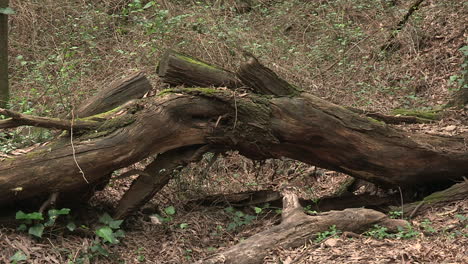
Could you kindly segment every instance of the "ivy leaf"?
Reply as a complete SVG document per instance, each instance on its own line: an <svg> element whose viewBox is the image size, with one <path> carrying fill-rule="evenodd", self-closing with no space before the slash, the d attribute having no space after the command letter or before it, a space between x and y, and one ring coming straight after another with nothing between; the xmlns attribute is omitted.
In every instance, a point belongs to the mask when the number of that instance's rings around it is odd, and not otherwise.
<svg viewBox="0 0 468 264"><path fill-rule="evenodd" d="M68 215L70 213L70 209L66 208L63 208L59 210L53 209L52 209L48 211L48 215L51 217L55 217L61 215Z"/></svg>
<svg viewBox="0 0 468 264"><path fill-rule="evenodd" d="M94 245L90 247L90 248L93 253L96 252L103 256L107 257L109 256L109 252L99 244L94 244Z"/></svg>
<svg viewBox="0 0 468 264"><path fill-rule="evenodd" d="M151 7L156 3L153 1L151 1L147 3L142 9L146 9Z"/></svg>
<svg viewBox="0 0 468 264"><path fill-rule="evenodd" d="M14 255L10 257L10 261L12 261L12 263L16 263L20 261L24 261L27 260L27 256L20 250L18 250Z"/></svg>
<svg viewBox="0 0 468 264"><path fill-rule="evenodd" d="M42 214L38 212L29 213L25 213L22 211L18 211L16 214L16 219L21 220L21 219L26 220L30 219L31 220L44 220Z"/></svg>
<svg viewBox="0 0 468 264"><path fill-rule="evenodd" d="M107 225L113 221L115 220L109 215L110 214L105 213L99 218L99 222L100 222Z"/></svg>
<svg viewBox="0 0 468 264"><path fill-rule="evenodd" d="M119 242L115 237L113 232L111 228L107 226L105 226L96 230L96 235L104 239L104 240L113 244L117 244Z"/></svg>
<svg viewBox="0 0 468 264"><path fill-rule="evenodd" d="M113 229L119 229L121 224L124 221L122 220L112 220L112 221L108 223L108 226Z"/></svg>
<svg viewBox="0 0 468 264"><path fill-rule="evenodd" d="M233 222L232 222L228 224L227 230L229 231L233 230L237 228L237 224Z"/></svg>
<svg viewBox="0 0 468 264"><path fill-rule="evenodd" d="M15 14L15 12L12 8L8 7L4 8L0 8L0 14L7 15L11 15Z"/></svg>
<svg viewBox="0 0 468 264"><path fill-rule="evenodd" d="M114 236L117 237L125 237L125 233L124 231L119 229L119 231L118 229L115 233L114 231Z"/></svg>
<svg viewBox="0 0 468 264"><path fill-rule="evenodd" d="M66 226L69 231L73 232L76 228L76 224L73 222L69 222Z"/></svg>
<svg viewBox="0 0 468 264"><path fill-rule="evenodd" d="M174 215L176 211L174 207L175 206L170 206L166 208L164 209L166 210L164 210L167 215Z"/></svg>
<svg viewBox="0 0 468 264"><path fill-rule="evenodd" d="M30 227L28 231L28 233L37 237L41 238L44 230L44 225L42 224L37 224L35 225Z"/></svg>

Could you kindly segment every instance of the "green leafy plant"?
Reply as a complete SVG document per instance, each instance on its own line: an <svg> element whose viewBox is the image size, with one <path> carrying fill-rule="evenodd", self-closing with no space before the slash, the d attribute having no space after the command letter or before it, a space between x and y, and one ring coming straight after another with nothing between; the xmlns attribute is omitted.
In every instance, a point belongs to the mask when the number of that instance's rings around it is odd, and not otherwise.
<svg viewBox="0 0 468 264"><path fill-rule="evenodd" d="M316 234L315 242L319 243L324 240L330 237L338 237L338 235L342 233L341 231L336 228L336 225L333 225L328 228L330 229Z"/></svg>
<svg viewBox="0 0 468 264"><path fill-rule="evenodd" d="M401 216L403 215L403 212L401 211L390 211L389 213L389 217L393 219L397 219L402 217Z"/></svg>
<svg viewBox="0 0 468 264"><path fill-rule="evenodd" d="M230 231L234 230L244 225L247 225L252 223L252 222L256 217L252 215L246 214L240 211L236 210L232 207L228 207L224 209L231 217L232 221L228 225L227 230Z"/></svg>
<svg viewBox="0 0 468 264"><path fill-rule="evenodd" d="M167 206L162 213L162 215L158 214L154 214L151 216L154 216L158 218L161 222L165 223L170 222L173 220L173 216L175 215L176 211L175 207L173 206Z"/></svg>
<svg viewBox="0 0 468 264"><path fill-rule="evenodd" d="M435 233L438 231L432 227L432 222L428 219L424 219L421 223L421 227L423 228L425 232L431 233Z"/></svg>
<svg viewBox="0 0 468 264"><path fill-rule="evenodd" d="M26 255L25 255L23 251L19 250L14 254L14 255L10 257L11 264L16 264L20 262L21 261L26 261L28 259Z"/></svg>
<svg viewBox="0 0 468 264"><path fill-rule="evenodd" d="M311 210L311 205L308 205L304 207L304 212L310 215L315 215L319 213L315 210Z"/></svg>
<svg viewBox="0 0 468 264"><path fill-rule="evenodd" d="M104 224L104 226L99 227L95 232L97 236L101 238L106 243L116 244L120 242L117 238L123 237L125 236L124 231L120 229L120 226L123 221L124 220L114 220L109 214L105 213L98 219L100 223Z"/></svg>
<svg viewBox="0 0 468 264"><path fill-rule="evenodd" d="M392 234L387 233L387 231L388 229L379 225L374 225L373 228L363 234L374 238L379 239L389 238L393 236Z"/></svg>
<svg viewBox="0 0 468 264"><path fill-rule="evenodd" d="M141 248L138 248L136 252L137 254L137 261L140 262L144 262L146 258L141 252L143 251L143 248L139 247Z"/></svg>
<svg viewBox="0 0 468 264"><path fill-rule="evenodd" d="M405 227L398 227L398 233L394 234L395 238L403 239L407 239L414 238L419 235L420 235L420 232L419 232L413 228L414 227L409 224Z"/></svg>
<svg viewBox="0 0 468 264"><path fill-rule="evenodd" d="M461 65L461 70L460 74L451 75L449 78L449 84L455 85L458 89L468 89L468 84L466 81L466 77L468 74L468 45L466 45L461 48L458 50L462 52L464 56L464 60L462 64Z"/></svg>
<svg viewBox="0 0 468 264"><path fill-rule="evenodd" d="M65 208L59 210L55 209L48 210L47 219L44 219L42 213L36 212L29 213L25 213L22 211L18 211L16 214L16 219L22 222L17 230L24 231L28 230L28 233L36 237L42 238L43 233L45 228L52 227L55 223L58 217L62 215L68 215L71 209ZM71 231L73 231L75 227L72 221L67 224L67 228Z"/></svg>
<svg viewBox="0 0 468 264"><path fill-rule="evenodd" d="M116 244L120 243L119 238L126 237L124 232L121 228L120 230L120 226L124 220L116 220L112 218L109 214L105 213L99 217L99 222L104 225L98 227L95 231L96 238L93 242L90 248L91 254L86 253L84 257L91 259L99 256L110 257L110 252L105 248L109 244Z"/></svg>

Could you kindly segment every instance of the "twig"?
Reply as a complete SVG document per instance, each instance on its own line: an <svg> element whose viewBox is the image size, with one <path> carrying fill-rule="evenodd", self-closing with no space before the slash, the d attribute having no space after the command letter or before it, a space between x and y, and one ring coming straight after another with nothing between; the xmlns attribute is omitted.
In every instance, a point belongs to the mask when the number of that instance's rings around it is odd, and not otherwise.
<svg viewBox="0 0 468 264"><path fill-rule="evenodd" d="M12 128L21 126L26 125L47 128L51 128L64 130L68 130L72 125L69 120L64 120L55 118L51 118L28 115L17 112L11 110L0 108L0 114L12 118L4 120L0 120L0 129ZM96 127L101 123L97 121L88 120L84 121L80 120L73 125L77 129L83 130L84 129L91 129Z"/></svg>
<svg viewBox="0 0 468 264"><path fill-rule="evenodd" d="M399 185L398 188L400 193L401 203L401 219L404 219L404 204L402 191Z"/></svg>
<svg viewBox="0 0 468 264"><path fill-rule="evenodd" d="M38 212L42 214L45 210L51 206L55 205L57 198L59 194L58 192L53 192L49 197L41 206Z"/></svg>
<svg viewBox="0 0 468 264"><path fill-rule="evenodd" d="M83 178L88 185L89 183L89 182L85 176L85 174L81 167L80 166L76 158L76 153L73 141L73 133L74 115L74 109L72 108L71 112L72 120L71 118L70 135L70 141L72 149L72 153L74 161L80 172Z"/></svg>
<svg viewBox="0 0 468 264"><path fill-rule="evenodd" d="M424 0L416 0L410 7L408 11L406 13L402 20L400 20L396 27L391 30L391 34L387 40L385 45L381 46L381 51L385 51L391 48L392 46L392 42L403 28L406 24L411 16L415 11L419 9L419 7Z"/></svg>
<svg viewBox="0 0 468 264"><path fill-rule="evenodd" d="M420 202L414 209L409 216L409 220L410 218L411 220L416 213L421 207L424 203L424 200Z"/></svg>
<svg viewBox="0 0 468 264"><path fill-rule="evenodd" d="M233 128L234 129L236 128L238 116L237 104L236 97L236 92L237 91L233 90L234 96L234 100L235 114L235 118Z"/></svg>

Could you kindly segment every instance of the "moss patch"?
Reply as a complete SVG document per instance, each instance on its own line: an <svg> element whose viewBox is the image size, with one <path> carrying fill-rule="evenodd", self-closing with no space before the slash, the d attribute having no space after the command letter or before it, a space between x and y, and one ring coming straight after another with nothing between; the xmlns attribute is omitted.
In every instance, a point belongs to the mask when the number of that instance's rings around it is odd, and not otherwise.
<svg viewBox="0 0 468 264"><path fill-rule="evenodd" d="M176 56L181 59L193 64L195 64L203 67L207 67L211 69L217 70L221 70L221 69L217 67L204 62L198 60L187 55L179 54L176 55Z"/></svg>
<svg viewBox="0 0 468 264"><path fill-rule="evenodd" d="M424 119L431 120L437 120L440 118L439 114L440 110L425 110L407 109L394 109L391 114L397 115L408 116L412 116Z"/></svg>

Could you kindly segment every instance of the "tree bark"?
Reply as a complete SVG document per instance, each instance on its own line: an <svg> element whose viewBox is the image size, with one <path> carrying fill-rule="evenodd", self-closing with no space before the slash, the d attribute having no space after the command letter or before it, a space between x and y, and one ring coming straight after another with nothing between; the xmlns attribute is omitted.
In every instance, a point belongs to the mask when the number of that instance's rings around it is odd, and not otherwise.
<svg viewBox="0 0 468 264"><path fill-rule="evenodd" d="M176 52L172 50L168 50L164 54L161 59L157 69L157 73L162 80L167 83L174 86L181 85L189 87L207 87L211 86L220 87L226 86L231 87L240 87L242 84L236 77L234 73L228 71L199 60L188 55Z"/></svg>
<svg viewBox="0 0 468 264"><path fill-rule="evenodd" d="M468 170L468 154L463 136L450 138L403 132L370 120L305 92L282 97L248 94L239 95L235 92L223 89L203 88L177 88L163 91L156 97L138 100L128 103L117 111L110 111L102 118L88 117L89 120L98 120L103 123L94 130L75 131L73 146L68 135L24 156L2 161L0 165L0 205L55 192L72 192L90 184L96 183L116 170L130 165L148 156L183 147L207 144L219 145L235 150L252 159L288 157L324 168L337 171L384 186L406 186L432 184L462 179ZM77 164L82 168L84 175L80 172Z"/></svg>
<svg viewBox="0 0 468 264"><path fill-rule="evenodd" d="M99 91L99 92L81 104L77 111L76 115L79 117L86 117L98 114L115 108L131 100L141 98L153 88L150 83L143 73L139 72L129 76L123 80L119 80L115 82L108 87Z"/></svg>
<svg viewBox="0 0 468 264"><path fill-rule="evenodd" d="M330 226L335 225L336 230L354 232L356 233L364 231L376 224L387 227L391 230L406 226L407 222L403 220L390 219L384 214L373 210L360 208L348 209L341 211L332 211L314 216L309 216L305 215L296 196L292 194L285 194L283 200L283 207L282 220L281 224L272 227L265 231L254 235L234 246L201 261L198 263L224 263L249 264L262 263L269 250L279 247L284 248L292 248L297 247L314 239L317 233L328 230Z"/></svg>
<svg viewBox="0 0 468 264"><path fill-rule="evenodd" d="M390 207L388 211L402 211L403 216L411 218L423 212L429 208L436 206L444 205L450 203L454 202L468 199L468 180L454 185L447 189L430 194L432 195L427 196L421 201L405 204L402 206L394 206Z"/></svg>

